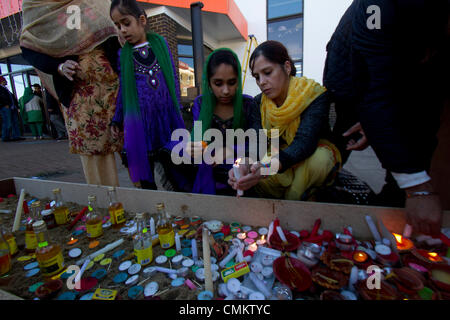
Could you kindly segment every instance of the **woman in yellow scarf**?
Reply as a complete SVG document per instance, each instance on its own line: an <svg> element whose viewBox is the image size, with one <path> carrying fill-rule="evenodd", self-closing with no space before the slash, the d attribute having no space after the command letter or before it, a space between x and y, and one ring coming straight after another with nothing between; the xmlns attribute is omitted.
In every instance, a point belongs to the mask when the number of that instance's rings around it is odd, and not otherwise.
<svg viewBox="0 0 450 320"><path fill-rule="evenodd" d="M307 194L315 187L322 186L334 168L340 168L341 158L339 152L335 146L326 139L330 131L328 122L329 104L327 93L325 88L311 79L295 77L296 73L296 68L286 49L281 43L274 41L266 41L257 47L250 58L250 67L253 75L262 93L255 98L259 108L253 112L251 127L257 130L264 129L268 130L268 138L273 139L279 138L279 150L270 152L270 145L264 158L250 166L241 166L241 176L239 180L235 179L233 169L229 173L229 183L234 189L247 190L253 187L257 194L262 197L295 200L307 199ZM263 167L270 170L262 170Z"/></svg>

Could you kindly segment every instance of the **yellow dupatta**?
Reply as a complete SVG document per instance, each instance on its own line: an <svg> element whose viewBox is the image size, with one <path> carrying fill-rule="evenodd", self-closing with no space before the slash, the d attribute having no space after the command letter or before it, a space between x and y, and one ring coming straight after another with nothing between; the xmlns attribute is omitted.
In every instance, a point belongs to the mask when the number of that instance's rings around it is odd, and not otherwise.
<svg viewBox="0 0 450 320"><path fill-rule="evenodd" d="M301 121L301 113L319 96L326 91L326 88L313 80L305 77L300 78L291 76L287 97L282 106L278 107L273 101L263 94L260 107L262 124L263 129L267 129L270 136L270 129L279 129L279 136L283 138L289 146L291 144L295 136Z"/></svg>

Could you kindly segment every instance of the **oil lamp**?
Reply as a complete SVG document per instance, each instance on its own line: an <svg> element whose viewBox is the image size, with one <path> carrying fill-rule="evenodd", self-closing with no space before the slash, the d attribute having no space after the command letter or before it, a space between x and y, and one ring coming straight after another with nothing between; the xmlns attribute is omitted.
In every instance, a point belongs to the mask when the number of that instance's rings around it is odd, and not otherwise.
<svg viewBox="0 0 450 320"><path fill-rule="evenodd" d="M414 246L413 242L410 239L406 238L399 234L393 233L394 236L396 240L396 245L398 250L401 251L407 251L413 248Z"/></svg>

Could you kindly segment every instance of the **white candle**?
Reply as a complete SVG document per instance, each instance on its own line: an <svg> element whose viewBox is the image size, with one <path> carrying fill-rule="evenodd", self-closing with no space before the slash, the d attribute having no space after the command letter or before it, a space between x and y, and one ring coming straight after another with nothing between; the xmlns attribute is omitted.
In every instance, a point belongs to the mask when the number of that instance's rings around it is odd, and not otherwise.
<svg viewBox="0 0 450 320"><path fill-rule="evenodd" d="M75 279L75 284L77 289L81 289L79 282L80 281L83 274L87 267L90 262L90 260L88 259L86 259L83 265L80 270L80 271L77 275Z"/></svg>
<svg viewBox="0 0 450 320"><path fill-rule="evenodd" d="M202 238L203 244L203 256L204 266L205 286L205 290L212 292L214 292L213 281L211 266L211 258L209 240L209 232L207 228L203 228Z"/></svg>
<svg viewBox="0 0 450 320"><path fill-rule="evenodd" d="M381 237L371 217L372 216L366 216L365 218L371 232L376 242L377 241L382 241Z"/></svg>
<svg viewBox="0 0 450 320"><path fill-rule="evenodd" d="M268 235L267 241L270 246L270 238L272 235L273 234L274 222L272 221L269 226L268 232L267 237Z"/></svg>
<svg viewBox="0 0 450 320"><path fill-rule="evenodd" d="M233 166L233 169L234 175L237 181L238 180L239 180L241 176L240 173L239 168L239 164L241 161L240 157L239 160L238 158ZM238 188L237 192L238 196L243 196L243 190L239 190Z"/></svg>
<svg viewBox="0 0 450 320"><path fill-rule="evenodd" d="M410 238L412 234L412 226L408 224L405 224L404 230L403 233L403 237L408 238Z"/></svg>
<svg viewBox="0 0 450 320"><path fill-rule="evenodd" d="M257 245L264 245L266 242L265 238L264 240L264 235L261 237L262 238L256 241Z"/></svg>
<svg viewBox="0 0 450 320"><path fill-rule="evenodd" d="M250 244L247 248L249 250L253 252L256 252L258 249L258 247L256 243L254 243Z"/></svg>
<svg viewBox="0 0 450 320"><path fill-rule="evenodd" d="M181 244L180 237L178 233L176 233L175 236L176 251L179 252L181 251Z"/></svg>
<svg viewBox="0 0 450 320"><path fill-rule="evenodd" d="M196 239L195 238L191 240L191 248L193 260L196 261L198 260L198 255Z"/></svg>
<svg viewBox="0 0 450 320"><path fill-rule="evenodd" d="M154 217L151 217L150 222L150 231L151 235L155 235L156 233L155 226L155 222L153 218Z"/></svg>
<svg viewBox="0 0 450 320"><path fill-rule="evenodd" d="M246 239L246 234L244 233L238 233L237 236L238 239L242 240Z"/></svg>
<svg viewBox="0 0 450 320"><path fill-rule="evenodd" d="M154 267L156 271L168 274L176 274L178 270L172 269L156 266Z"/></svg>
<svg viewBox="0 0 450 320"><path fill-rule="evenodd" d="M264 294L265 297L268 298L271 296L271 293L267 288L263 281L260 280L255 273L251 272L250 273L249 275L250 279L259 291Z"/></svg>
<svg viewBox="0 0 450 320"><path fill-rule="evenodd" d="M280 237L283 242L283 243L287 243L288 242L286 236L285 236L281 227L282 226L277 226L277 228L276 228L278 233Z"/></svg>
<svg viewBox="0 0 450 320"><path fill-rule="evenodd" d="M95 259L94 258L99 255L107 252L115 248L121 244L122 244L124 240L122 239L120 239L116 241L110 244L109 244L102 249L99 250L80 260L76 262L77 265L81 265L85 260Z"/></svg>
<svg viewBox="0 0 450 320"><path fill-rule="evenodd" d="M23 204L25 193L25 189L21 189L21 190L17 206L15 218L13 226L12 231L13 232L17 231L19 228L21 216L22 214Z"/></svg>
<svg viewBox="0 0 450 320"><path fill-rule="evenodd" d="M219 263L219 266L222 268L224 268L227 263L236 255L238 250L237 248L233 248L229 254Z"/></svg>
<svg viewBox="0 0 450 320"><path fill-rule="evenodd" d="M377 245L376 244L375 250L378 254L387 256L391 254L391 250L388 246L381 244Z"/></svg>

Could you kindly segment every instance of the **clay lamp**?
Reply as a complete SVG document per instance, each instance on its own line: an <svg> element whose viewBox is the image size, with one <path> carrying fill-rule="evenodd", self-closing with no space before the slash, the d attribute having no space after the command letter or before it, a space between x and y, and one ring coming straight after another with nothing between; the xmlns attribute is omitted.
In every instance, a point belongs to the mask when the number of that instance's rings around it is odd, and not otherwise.
<svg viewBox="0 0 450 320"><path fill-rule="evenodd" d="M406 238L399 234L393 233L394 236L396 240L396 245L399 252L406 252L411 250L414 246L413 242L410 239Z"/></svg>
<svg viewBox="0 0 450 320"><path fill-rule="evenodd" d="M358 281L356 284L356 288L359 293L364 300L399 300L399 294L395 287L391 285L385 280L381 280L379 289L375 288L369 289L365 281Z"/></svg>
<svg viewBox="0 0 450 320"><path fill-rule="evenodd" d="M343 273L338 271L322 267L316 267L312 272L312 280L316 283L323 287L330 289L339 289L343 287L348 283L349 277Z"/></svg>
<svg viewBox="0 0 450 320"><path fill-rule="evenodd" d="M392 273L386 276L386 280L388 280L395 284L398 289L403 292L409 295L414 295L424 287L424 278L420 274L420 273L412 269L407 267L400 268L394 269Z"/></svg>
<svg viewBox="0 0 450 320"><path fill-rule="evenodd" d="M273 261L273 270L276 278L283 284L287 285L291 290L304 291L310 288L312 284L311 274L308 268L299 260L291 257L286 256L282 256Z"/></svg>
<svg viewBox="0 0 450 320"><path fill-rule="evenodd" d="M351 235L345 234L336 234L336 238L335 242L337 247L338 248L343 251L349 251L353 250L355 246L353 237Z"/></svg>
<svg viewBox="0 0 450 320"><path fill-rule="evenodd" d="M55 279L57 280L53 280L46 282L38 287L35 292L35 293L38 298L42 300L46 299L50 299L54 297L61 289L63 285L63 282L59 279Z"/></svg>
<svg viewBox="0 0 450 320"><path fill-rule="evenodd" d="M429 275L431 280L436 286L445 291L450 293L450 265L444 264L435 264L430 267Z"/></svg>
<svg viewBox="0 0 450 320"><path fill-rule="evenodd" d="M419 259L419 260L428 264L435 264L444 263L444 260L438 253L434 252L430 252L426 250L422 249L416 249L411 251L415 257Z"/></svg>
<svg viewBox="0 0 450 320"><path fill-rule="evenodd" d="M370 261L369 256L367 253L361 250L355 250L353 253L352 258L353 262L358 266L363 266L369 262Z"/></svg>

